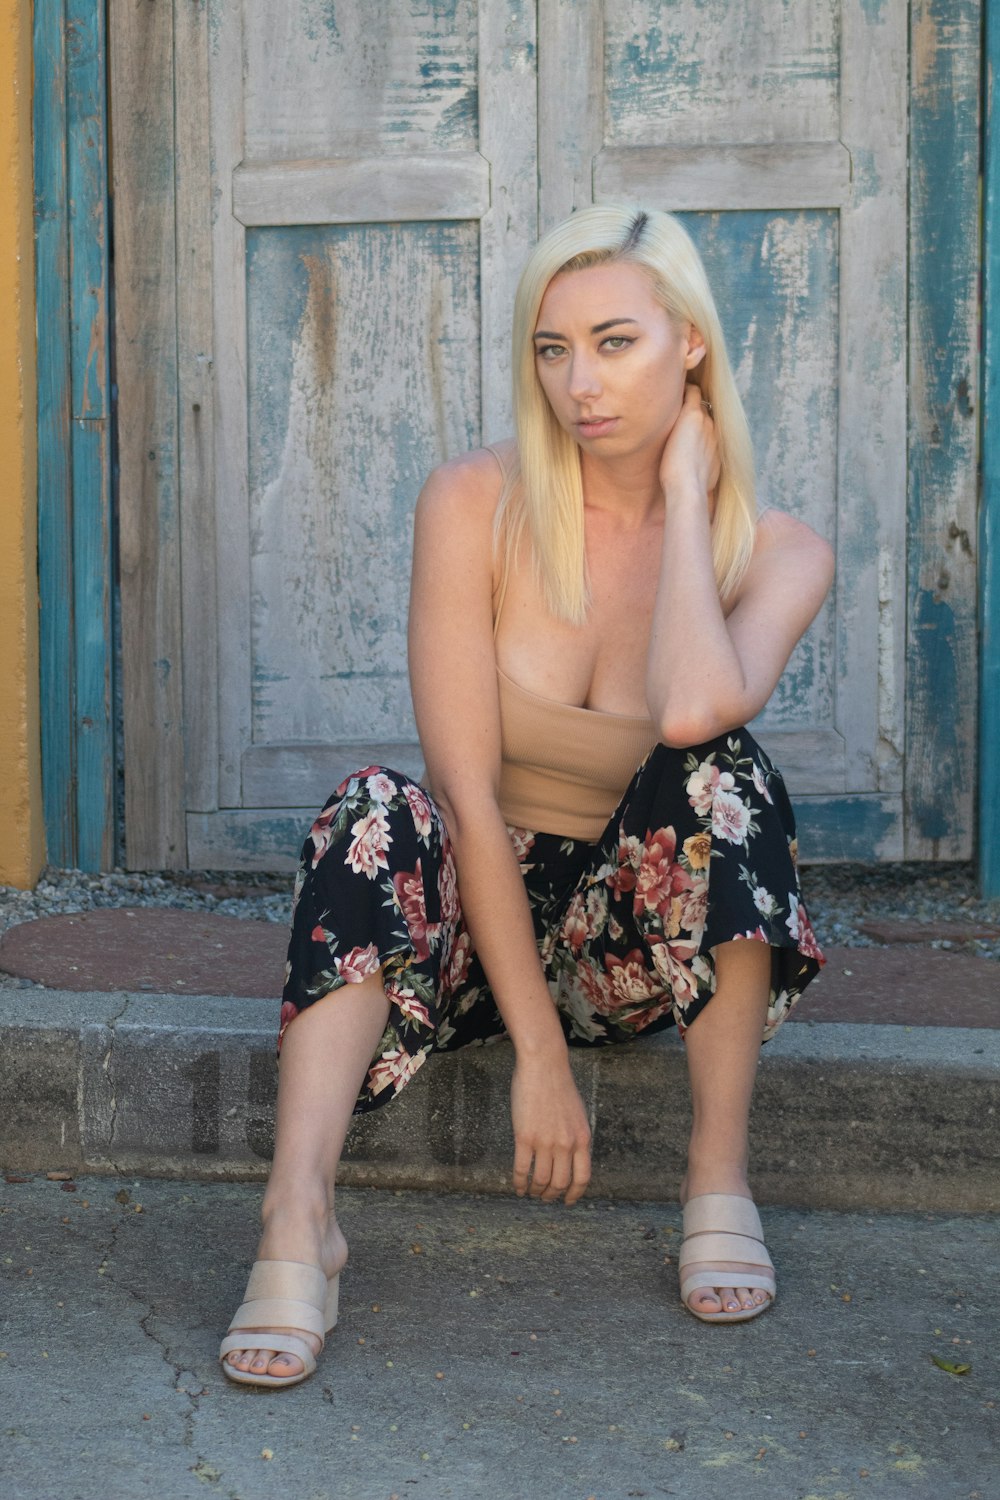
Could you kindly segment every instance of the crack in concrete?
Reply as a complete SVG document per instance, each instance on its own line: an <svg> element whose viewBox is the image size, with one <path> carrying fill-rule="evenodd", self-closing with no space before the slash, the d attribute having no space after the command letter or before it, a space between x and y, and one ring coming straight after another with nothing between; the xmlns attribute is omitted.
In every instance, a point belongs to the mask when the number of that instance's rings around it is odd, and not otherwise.
<svg viewBox="0 0 1000 1500"><path fill-rule="evenodd" d="M199 1410L199 1399L205 1387L193 1392L182 1382L185 1374L195 1374L174 1359L169 1344L148 1325L156 1314L155 1304L142 1296L126 1283L109 1270L111 1260L118 1247L118 1236L127 1220L123 1205L119 1205L119 1211L112 1224L111 1233L99 1269L105 1280L121 1291L144 1311L137 1321L143 1334L158 1350L161 1358L172 1374L174 1392L185 1397L188 1404L182 1418L183 1429L182 1444L194 1453L194 1429ZM207 1462L198 1454L194 1454L196 1463Z"/></svg>

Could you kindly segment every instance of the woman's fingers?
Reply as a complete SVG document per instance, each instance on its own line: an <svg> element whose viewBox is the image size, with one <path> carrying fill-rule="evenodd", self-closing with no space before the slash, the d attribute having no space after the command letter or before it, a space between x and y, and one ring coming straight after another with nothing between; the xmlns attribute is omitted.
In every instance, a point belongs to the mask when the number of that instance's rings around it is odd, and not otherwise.
<svg viewBox="0 0 1000 1500"><path fill-rule="evenodd" d="M549 1203L564 1198L567 1206L577 1202L586 1190L591 1177L591 1160L589 1146L584 1145L572 1150L559 1150L551 1151L519 1146L515 1153L513 1176L514 1189L518 1196L528 1195Z"/></svg>
<svg viewBox="0 0 1000 1500"><path fill-rule="evenodd" d="M565 1199L566 1205L570 1206L578 1201L585 1191L589 1183L591 1174L591 1156L589 1146L581 1146L573 1154L572 1181L566 1193Z"/></svg>
<svg viewBox="0 0 1000 1500"><path fill-rule="evenodd" d="M513 1185L516 1195L524 1196L528 1189L529 1180L534 1152L529 1144L516 1141L512 1177Z"/></svg>

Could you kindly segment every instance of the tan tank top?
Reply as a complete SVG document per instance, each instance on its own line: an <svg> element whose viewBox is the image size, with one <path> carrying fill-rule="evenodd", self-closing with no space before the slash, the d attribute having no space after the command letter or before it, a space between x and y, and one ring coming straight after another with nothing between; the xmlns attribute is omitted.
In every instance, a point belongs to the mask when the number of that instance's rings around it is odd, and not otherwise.
<svg viewBox="0 0 1000 1500"><path fill-rule="evenodd" d="M634 773L659 739L650 718L621 715L563 704L523 688L497 667L501 733L501 767L498 803L507 824L592 843L598 840ZM494 640L505 600L507 579L502 577L494 614ZM491 448L506 478L507 472L501 455Z"/></svg>

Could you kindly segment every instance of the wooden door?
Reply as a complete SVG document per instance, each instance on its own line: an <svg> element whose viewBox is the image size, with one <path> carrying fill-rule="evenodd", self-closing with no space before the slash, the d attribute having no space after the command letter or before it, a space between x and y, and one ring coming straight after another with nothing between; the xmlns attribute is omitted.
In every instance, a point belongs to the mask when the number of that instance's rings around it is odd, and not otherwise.
<svg viewBox="0 0 1000 1500"><path fill-rule="evenodd" d="M793 6L745 0L610 0L587 6L541 0L539 58L541 229L591 201L655 206L679 213L699 247L713 286L755 442L760 501L798 514L838 546L837 579L828 603L799 648L755 730L784 771L800 812L804 847L812 857L898 857L902 850L904 636L893 616L893 582L903 576L906 515L906 138L907 6L900 0L874 7L847 0L801 0Z"/></svg>
<svg viewBox="0 0 1000 1500"><path fill-rule="evenodd" d="M906 520L906 236L907 5L904 0L802 0L794 6L750 0L365 0L290 0L280 8L223 0L177 7L169 36L162 8L118 0L117 97L137 101L165 88L168 50L176 113L172 195L148 197L155 143L119 163L124 192L147 197L129 254L168 261L176 343L158 352L178 403L172 453L180 510L158 503L159 531L142 520L142 496L163 479L143 412L132 440L123 417L123 451L134 453L130 521L123 524L123 604L128 639L128 580L151 637L125 662L129 863L272 869L290 864L303 824L345 771L372 758L419 767L404 666L411 505L434 462L508 431L508 328L516 275L537 232L589 202L636 202L682 213L707 262L755 437L762 501L799 513L838 546L837 586L757 727L786 773L811 857L897 857L902 851L904 631L900 618ZM154 639L182 640L182 673ZM162 227L176 214L176 264Z"/></svg>

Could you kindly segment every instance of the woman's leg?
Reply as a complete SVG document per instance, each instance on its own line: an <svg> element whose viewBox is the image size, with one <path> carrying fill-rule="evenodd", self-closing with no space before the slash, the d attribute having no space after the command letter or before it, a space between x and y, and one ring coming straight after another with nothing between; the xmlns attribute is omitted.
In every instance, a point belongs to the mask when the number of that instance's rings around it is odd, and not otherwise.
<svg viewBox="0 0 1000 1500"><path fill-rule="evenodd" d="M771 947L756 940L738 940L719 945L715 952L717 983L716 992L688 1029L685 1036L693 1115L687 1170L681 1189L682 1202L705 1193L728 1193L751 1198L747 1182L749 1110L767 1011L771 968ZM690 1299L700 1311L709 1313L747 1308L767 1301L767 1293L738 1285L739 1263L728 1263L733 1273L733 1284L693 1291Z"/></svg>
<svg viewBox="0 0 1000 1500"><path fill-rule="evenodd" d="M385 1028L389 1010L379 973L356 984L347 984L305 1009L288 1027L282 1044L277 1102L275 1152L262 1207L263 1229L257 1259L298 1261L320 1266L328 1278L339 1271L347 1258L347 1245L333 1215L335 1174L360 1087ZM303 1368L297 1356L265 1350L232 1351L227 1358L236 1369L280 1376L295 1375Z"/></svg>

